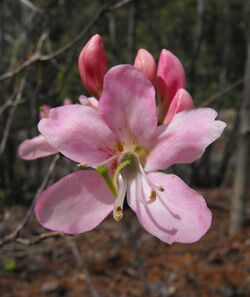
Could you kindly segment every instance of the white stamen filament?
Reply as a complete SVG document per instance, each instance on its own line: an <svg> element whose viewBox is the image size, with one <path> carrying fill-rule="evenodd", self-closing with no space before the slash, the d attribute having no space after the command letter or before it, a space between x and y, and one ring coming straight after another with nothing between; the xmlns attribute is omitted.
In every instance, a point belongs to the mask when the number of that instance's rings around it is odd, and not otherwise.
<svg viewBox="0 0 250 297"><path fill-rule="evenodd" d="M152 190L150 195L149 200L146 199L144 190L142 180L142 176L138 174L136 180L137 178L136 182L137 188L136 193L137 191L137 197L138 201L144 205L149 205L155 202L157 194L156 191Z"/></svg>
<svg viewBox="0 0 250 297"><path fill-rule="evenodd" d="M116 221L120 221L123 217L123 207L125 196L127 189L127 178L122 176L121 173L118 177L118 188L119 192L118 196L115 201L113 211L113 217Z"/></svg>
<svg viewBox="0 0 250 297"><path fill-rule="evenodd" d="M160 186L156 186L151 180L145 172L141 164L140 163L139 161L138 163L140 172L145 179L148 184L152 189L153 191L151 192L155 192L157 193L158 191L161 192L165 190Z"/></svg>

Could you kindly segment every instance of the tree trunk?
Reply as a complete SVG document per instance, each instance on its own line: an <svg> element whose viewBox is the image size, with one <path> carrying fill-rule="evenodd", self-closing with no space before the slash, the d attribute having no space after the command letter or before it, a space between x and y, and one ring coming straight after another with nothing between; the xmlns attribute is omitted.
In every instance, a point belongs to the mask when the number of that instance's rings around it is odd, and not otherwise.
<svg viewBox="0 0 250 297"><path fill-rule="evenodd" d="M250 142L250 79L249 81L250 73L250 41L249 30L248 30L247 43L247 56L245 70L245 78L246 78L244 86L243 98L240 111L240 124L239 133L240 133L237 150L236 163L236 167L233 193L231 202L230 225L230 234L238 231L242 228L244 221L244 212L246 200L247 190L247 179L250 167L249 164Z"/></svg>
<svg viewBox="0 0 250 297"><path fill-rule="evenodd" d="M135 54L135 40L136 30L137 12L137 0L134 0L131 4L129 11L128 20L127 42L127 50L128 54L127 55L128 63L134 64L133 63L133 62Z"/></svg>

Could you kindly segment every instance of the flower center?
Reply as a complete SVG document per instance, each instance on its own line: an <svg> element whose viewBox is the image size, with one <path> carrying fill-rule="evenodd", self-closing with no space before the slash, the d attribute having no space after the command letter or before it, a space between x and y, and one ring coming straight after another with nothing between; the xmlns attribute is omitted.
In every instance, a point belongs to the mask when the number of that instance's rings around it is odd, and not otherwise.
<svg viewBox="0 0 250 297"><path fill-rule="evenodd" d="M115 199L113 211L113 216L116 221L120 221L123 217L123 208L124 200L126 195L128 184L135 180L136 184L136 189L134 195L138 201L146 206L152 204L157 198L160 192L164 191L163 187L155 185L154 183L145 172L141 163L138 155L134 152L125 152L120 155L120 163L116 168L111 179L107 165L101 165L97 167L97 173L101 174ZM146 198L145 189L145 183L150 189L150 194Z"/></svg>

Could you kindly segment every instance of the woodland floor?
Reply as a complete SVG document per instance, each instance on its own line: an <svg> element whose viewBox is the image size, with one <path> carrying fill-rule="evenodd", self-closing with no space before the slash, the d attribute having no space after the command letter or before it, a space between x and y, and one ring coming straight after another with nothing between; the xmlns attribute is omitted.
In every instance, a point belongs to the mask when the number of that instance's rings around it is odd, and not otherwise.
<svg viewBox="0 0 250 297"><path fill-rule="evenodd" d="M214 216L212 228L202 240L197 243L186 245L176 244L169 246L161 242L147 233L140 227L134 214L130 210L126 210L122 221L117 223L110 217L106 220L95 230L72 238L76 243L86 267L98 292L100 297L108 297L143 296L147 297L188 296L250 296L250 238L249 217L243 232L234 236L228 236L228 223L229 215L228 211L229 201L223 191L219 189L204 191ZM35 246L27 246L15 243L9 243L0 249L0 297L55 297L60 296L77 297L81 296L92 297L88 284L88 275L80 270L76 259L73 255L67 238L49 239ZM1 210L0 227L0 237L14 229L25 213L26 208L16 207ZM29 237L45 231L33 219L23 233L21 237ZM6 266L14 260L16 264L11 269Z"/></svg>

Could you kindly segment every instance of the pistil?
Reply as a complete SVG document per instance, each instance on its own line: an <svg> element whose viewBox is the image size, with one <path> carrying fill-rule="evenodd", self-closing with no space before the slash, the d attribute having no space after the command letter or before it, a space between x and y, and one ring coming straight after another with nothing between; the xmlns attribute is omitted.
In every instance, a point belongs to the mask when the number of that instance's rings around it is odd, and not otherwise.
<svg viewBox="0 0 250 297"><path fill-rule="evenodd" d="M119 197L118 196L118 191L109 175L108 171L108 167L104 165L100 165L102 166L98 166L96 170L97 170L97 171L104 179L104 180L112 193L115 198Z"/></svg>

